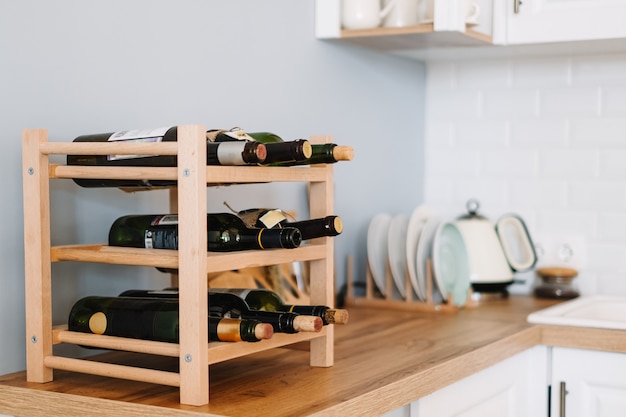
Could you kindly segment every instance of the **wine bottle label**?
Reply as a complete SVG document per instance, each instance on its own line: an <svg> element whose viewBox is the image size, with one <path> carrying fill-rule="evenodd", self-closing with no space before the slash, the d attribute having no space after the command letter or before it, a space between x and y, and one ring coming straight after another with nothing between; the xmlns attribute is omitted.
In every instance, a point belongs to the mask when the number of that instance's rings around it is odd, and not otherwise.
<svg viewBox="0 0 626 417"><path fill-rule="evenodd" d="M272 228L277 225L282 221L287 219L284 213L280 210L270 210L258 219L266 228Z"/></svg>
<svg viewBox="0 0 626 417"><path fill-rule="evenodd" d="M148 143L161 142L165 134L170 127L160 127L162 128L150 129L137 129L115 132L107 139L112 142L121 141L140 143ZM108 155L107 158L110 161L116 160L140 158L154 156L152 155Z"/></svg>
<svg viewBox="0 0 626 417"><path fill-rule="evenodd" d="M152 226L167 225L177 225L178 223L178 215L176 214L171 214L169 215L161 215L157 216L152 220L151 224Z"/></svg>
<svg viewBox="0 0 626 417"><path fill-rule="evenodd" d="M234 128L228 131L221 131L220 133L228 136L234 139L239 140L249 140L254 141L254 138L253 138L246 133L241 129L237 128Z"/></svg>
<svg viewBox="0 0 626 417"><path fill-rule="evenodd" d="M243 144L245 143L243 142L232 141L234 142L221 142L217 150L217 159L221 165L241 165L246 163L243 160L242 153L244 149Z"/></svg>
<svg viewBox="0 0 626 417"><path fill-rule="evenodd" d="M146 230L144 234L144 244L145 248L150 249L167 249L178 250L178 235L177 230L167 229L165 230Z"/></svg>

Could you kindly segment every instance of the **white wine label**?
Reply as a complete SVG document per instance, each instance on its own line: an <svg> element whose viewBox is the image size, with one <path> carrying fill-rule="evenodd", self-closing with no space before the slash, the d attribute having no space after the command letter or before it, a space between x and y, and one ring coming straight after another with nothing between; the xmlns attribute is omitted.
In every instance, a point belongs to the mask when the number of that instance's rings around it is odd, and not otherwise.
<svg viewBox="0 0 626 417"><path fill-rule="evenodd" d="M162 128L150 129L137 129L115 132L108 139L108 141L122 141L138 143L148 143L161 142L165 134L170 127L160 127ZM113 160L132 159L152 156L154 155L108 155L108 160Z"/></svg>
<svg viewBox="0 0 626 417"><path fill-rule="evenodd" d="M280 210L274 209L276 210L270 210L262 216L258 220L268 228L272 228L274 227L287 218L284 213Z"/></svg>
<svg viewBox="0 0 626 417"><path fill-rule="evenodd" d="M154 248L154 244L153 233L151 230L146 230L144 234L144 247L148 249L152 249Z"/></svg>
<svg viewBox="0 0 626 417"><path fill-rule="evenodd" d="M149 139L157 137L163 137L165 134L172 126L168 127L163 127L152 129L135 129L123 131L119 131L114 133L109 137L108 141L118 141L134 139Z"/></svg>
<svg viewBox="0 0 626 417"><path fill-rule="evenodd" d="M234 128L228 131L221 131L220 133L228 136L234 139L239 140L249 140L254 141L254 138L253 138L246 133L241 129L237 128Z"/></svg>
<svg viewBox="0 0 626 417"><path fill-rule="evenodd" d="M89 328L92 333L100 335L104 334L106 330L107 324L107 319L106 315L102 312L96 312L90 317L89 322Z"/></svg>
<svg viewBox="0 0 626 417"><path fill-rule="evenodd" d="M164 215L156 216L151 223L151 225L155 226L162 225L177 225L178 223L178 215L176 214L171 214L169 215Z"/></svg>
<svg viewBox="0 0 626 417"><path fill-rule="evenodd" d="M243 160L242 154L244 147L244 142L236 141L231 142L220 142L217 152L217 159L221 165L243 165L247 164Z"/></svg>

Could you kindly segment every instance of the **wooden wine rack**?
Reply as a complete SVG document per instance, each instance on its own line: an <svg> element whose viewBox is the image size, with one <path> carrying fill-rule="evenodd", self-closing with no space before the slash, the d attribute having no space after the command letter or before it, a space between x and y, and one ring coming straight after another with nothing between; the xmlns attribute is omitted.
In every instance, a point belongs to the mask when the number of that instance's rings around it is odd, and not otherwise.
<svg viewBox="0 0 626 417"><path fill-rule="evenodd" d="M209 365L249 354L303 341L310 341L310 366L331 367L334 361L333 342L333 326L325 326L320 333L276 334L270 339L255 343L238 343L208 342L207 273L309 260L310 304L334 305L333 240L327 237L311 240L297 249L227 253L207 252L206 220L207 206L207 189L213 185L270 182L304 182L309 184L309 206L311 218L333 215L333 166L324 164L295 167L227 166L206 166L206 128L200 125L178 126L178 142L144 143L99 143L49 142L47 129L27 129L23 131L23 175L27 362L27 381L42 383L52 381L55 369L141 381L179 387L181 405L204 405L209 403ZM180 339L178 344L140 340L67 331L67 326L52 326L51 262L72 261L179 268L179 295ZM50 228L50 180L73 178L138 179L176 180L178 185L170 190L170 210L179 212L179 250L139 249L107 246L103 244L52 246ZM177 373L53 355L53 344L67 343L180 358ZM50 155L84 155L177 155L178 167L119 167L73 166L50 163ZM311 137L312 143L328 143L333 140L330 136Z"/></svg>

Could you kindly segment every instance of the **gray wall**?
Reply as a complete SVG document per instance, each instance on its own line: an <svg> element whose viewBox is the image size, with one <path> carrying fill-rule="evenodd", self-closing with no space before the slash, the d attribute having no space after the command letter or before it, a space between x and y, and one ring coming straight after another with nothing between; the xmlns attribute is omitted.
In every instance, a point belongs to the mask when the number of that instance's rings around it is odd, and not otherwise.
<svg viewBox="0 0 626 417"><path fill-rule="evenodd" d="M3 180L0 299L0 374L24 369L24 344L23 227L21 177L21 129L29 127L49 128L51 141L68 141L81 134L199 122L211 128L242 127L250 131L269 130L291 139L317 134L333 134L337 143L352 145L356 151L355 161L336 165L335 209L345 222L345 232L335 240L338 285L345 281L345 257L355 255L356 275L362 278L365 268L365 241L368 221L377 211L408 212L423 200L423 170L424 66L419 63L319 40L314 38L314 2L289 0L169 1L20 1L0 0L0 125L1 137L0 168ZM125 194L117 190L91 190L78 188L70 181L53 181L51 201L53 244L104 242L111 222L120 215L135 212L151 213L166 211L167 194L160 192ZM150 268L63 263L53 265L54 323L64 323L72 302L86 294L112 295L131 287L157 287L168 284L165 276ZM277 206L306 214L306 198L302 185L231 187L209 191L211 209L222 210L224 199L236 207Z"/></svg>

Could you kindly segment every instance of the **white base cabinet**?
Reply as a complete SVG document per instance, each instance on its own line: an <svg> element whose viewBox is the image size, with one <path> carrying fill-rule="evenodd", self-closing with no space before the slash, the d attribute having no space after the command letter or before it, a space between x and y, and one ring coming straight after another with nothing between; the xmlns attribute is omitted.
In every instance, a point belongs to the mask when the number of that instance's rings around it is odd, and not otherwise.
<svg viewBox="0 0 626 417"><path fill-rule="evenodd" d="M555 347L552 351L552 376L551 380L552 388L551 415L556 416L577 417L622 417L626 415L626 354ZM565 411L561 411L560 388L563 381L565 393Z"/></svg>
<svg viewBox="0 0 626 417"><path fill-rule="evenodd" d="M548 365L548 348L544 346L537 346L516 355L416 401L410 405L410 417L446 417L450 416L463 417L516 417L543 416L547 415L548 393L547 387L548 383L547 373Z"/></svg>

